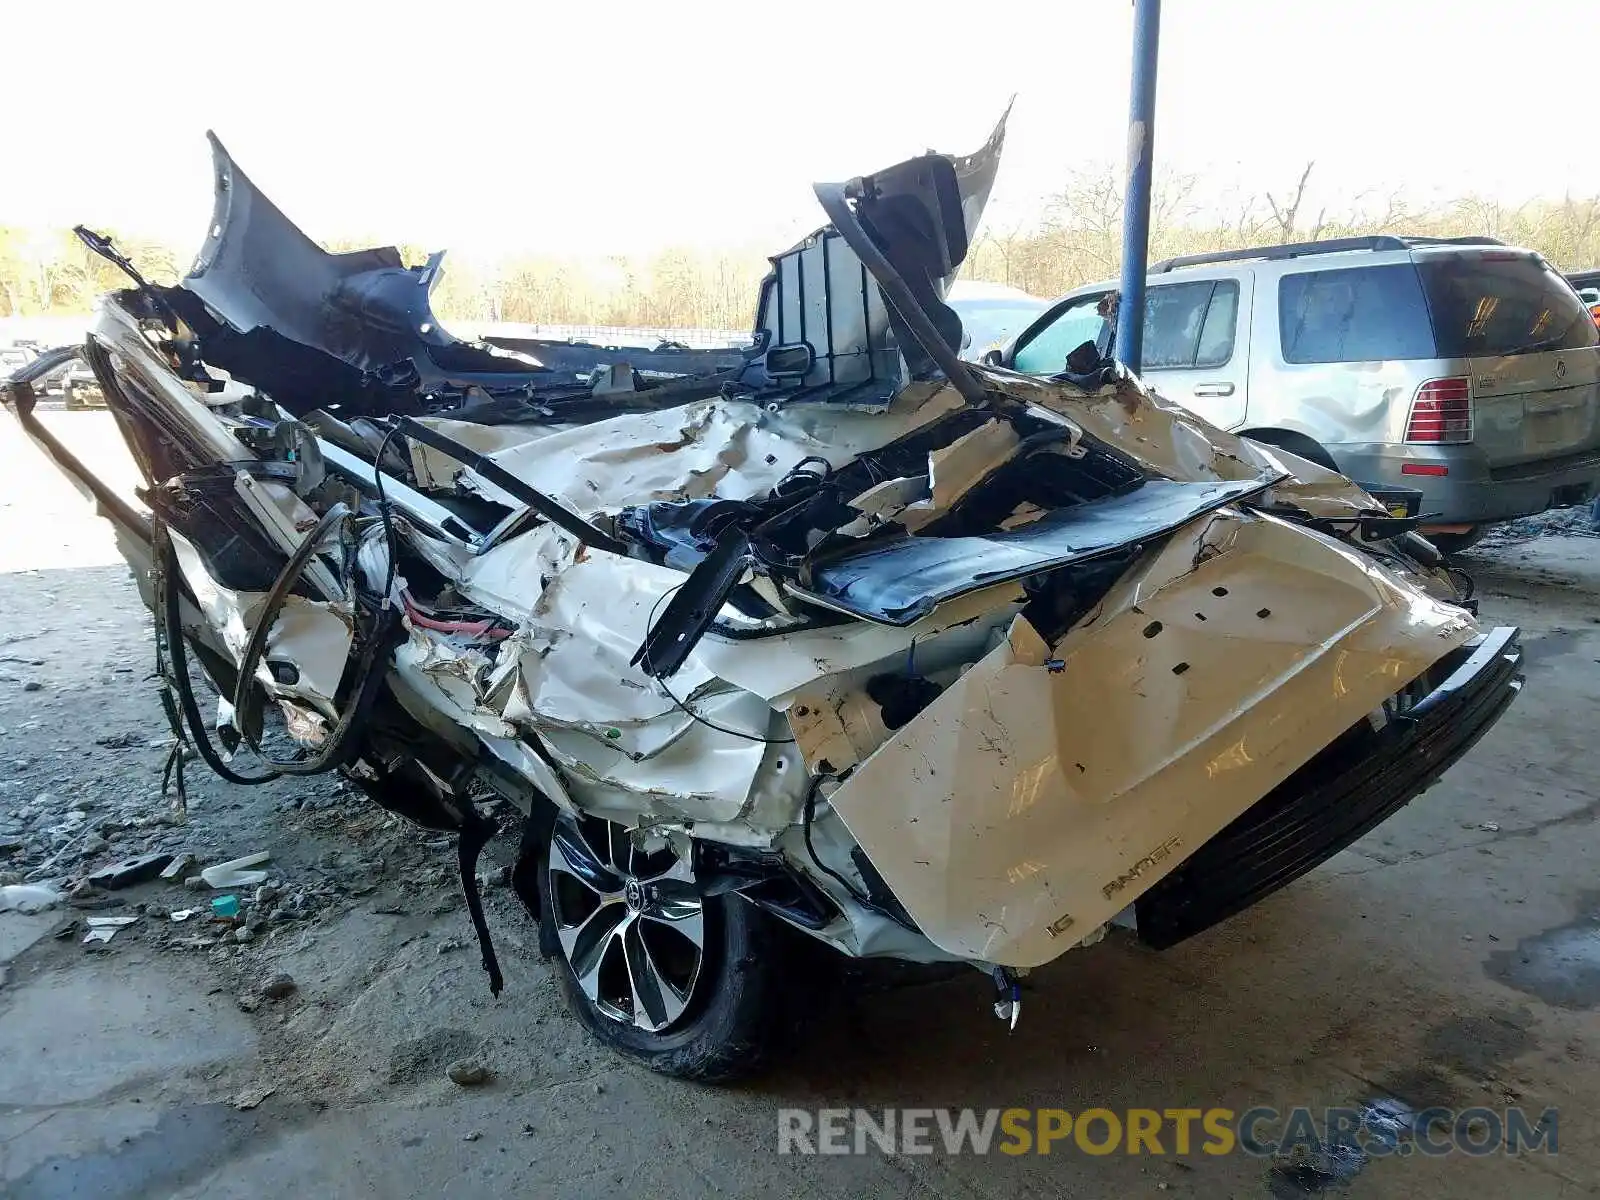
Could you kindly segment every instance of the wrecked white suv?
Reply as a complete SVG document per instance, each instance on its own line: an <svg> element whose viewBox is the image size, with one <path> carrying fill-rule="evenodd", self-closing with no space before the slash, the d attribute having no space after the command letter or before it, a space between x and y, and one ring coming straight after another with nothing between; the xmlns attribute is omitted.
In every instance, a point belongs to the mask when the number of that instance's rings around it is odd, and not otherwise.
<svg viewBox="0 0 1600 1200"><path fill-rule="evenodd" d="M994 979L996 1014L1016 1022L1018 974L1097 940L1120 913L1146 943L1165 948L1238 912L1325 860L1417 795L1494 723L1519 688L1517 631L1478 628L1464 582L1412 528L1338 475L1224 432L1159 397L1086 344L1048 381L960 362L960 321L942 300L992 186L1003 130L975 155L921 157L816 193L831 223L772 261L749 350L731 356L666 348L657 362L602 361L596 348L552 345L539 361L452 338L428 309L439 259L408 269L391 248L330 256L304 237L215 144L216 210L208 241L181 287L150 286L103 238L80 233L134 282L104 301L82 353L144 475L143 510L110 492L34 416L29 367L8 388L16 418L110 519L155 613L180 794L185 746L233 782L339 770L382 807L460 838L461 877L493 990L501 979L474 883L477 854L496 826L479 805L497 794L525 813L514 880L575 1015L599 1040L670 1075L722 1080L758 1067L788 1018L796 937L851 955L969 963ZM195 664L222 697L209 714L196 698Z"/></svg>

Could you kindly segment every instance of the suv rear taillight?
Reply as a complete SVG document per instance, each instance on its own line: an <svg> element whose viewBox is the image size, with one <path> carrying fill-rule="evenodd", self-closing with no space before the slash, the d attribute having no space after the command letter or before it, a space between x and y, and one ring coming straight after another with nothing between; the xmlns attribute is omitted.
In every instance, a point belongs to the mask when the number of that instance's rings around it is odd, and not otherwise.
<svg viewBox="0 0 1600 1200"><path fill-rule="evenodd" d="M1428 381L1419 387L1412 402L1404 438L1406 443L1450 444L1469 443L1474 439L1468 377L1457 377Z"/></svg>

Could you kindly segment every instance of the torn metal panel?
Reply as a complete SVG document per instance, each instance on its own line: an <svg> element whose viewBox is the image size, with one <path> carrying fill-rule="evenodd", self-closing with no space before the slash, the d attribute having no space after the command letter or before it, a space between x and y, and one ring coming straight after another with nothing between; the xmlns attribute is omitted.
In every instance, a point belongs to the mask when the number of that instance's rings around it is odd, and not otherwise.
<svg viewBox="0 0 1600 1200"><path fill-rule="evenodd" d="M1268 518L1220 518L1238 523L1230 549L1195 565L1210 519L1182 535L1123 590L1142 590L1137 602L1050 647L1019 617L1008 638L874 755L834 794L831 803L930 940L956 955L1021 967L1043 964L1098 927L1290 773L1473 632L1465 614L1427 600L1352 555L1329 554L1316 536Z"/></svg>
<svg viewBox="0 0 1600 1200"><path fill-rule="evenodd" d="M482 454L495 455L526 443L541 439L561 430L560 426L496 425L489 426L441 417L422 418L421 423ZM418 487L424 490L453 490L463 482L460 477L467 469L465 465L442 450L415 440L409 440L410 456ZM468 480L465 485L507 504L516 502L484 481Z"/></svg>
<svg viewBox="0 0 1600 1200"><path fill-rule="evenodd" d="M936 420L961 405L961 397L950 388L936 387L906 394L888 411L877 415L804 404L773 412L751 401L707 400L660 412L624 414L490 453L497 464L581 513L609 512L655 500L717 498L739 500L765 495L806 458L821 458L835 468ZM515 501L488 484L474 481L481 493L508 504Z"/></svg>
<svg viewBox="0 0 1600 1200"><path fill-rule="evenodd" d="M503 468L490 457L409 417L401 417L394 429L412 440L431 445L461 462L477 476L514 500L516 504L542 520L563 528L594 548L615 553L626 553L626 546L615 539L609 531L592 524L565 504ZM506 522L497 522L495 531L485 533L486 540L505 531Z"/></svg>
<svg viewBox="0 0 1600 1200"><path fill-rule="evenodd" d="M922 628L899 653L814 680L784 698L792 732L810 770L818 775L841 776L869 757L899 728L915 717L927 702L993 649L1013 621L1022 601L1019 595L1017 606L1000 605L973 619L938 630Z"/></svg>
<svg viewBox="0 0 1600 1200"><path fill-rule="evenodd" d="M329 717L335 715L333 703L353 641L352 618L341 606L290 595L285 602L269 632L266 649L256 675L271 697L308 702ZM236 666L242 659L253 626L265 600L265 593L237 592L222 586L209 574L193 542L173 530L170 534L184 580L206 626L213 631Z"/></svg>
<svg viewBox="0 0 1600 1200"><path fill-rule="evenodd" d="M733 822L741 819L752 803L752 788L770 747L736 734L724 733L687 719L682 725L673 724L679 734L642 762L591 737L568 730L541 730L542 740L567 775L570 795L615 812L620 798L646 823L690 821ZM734 730L757 731L764 735L771 728L770 711L755 698L741 693L701 699L694 707L707 719ZM795 771L795 796L803 790L803 773ZM797 765L800 757L789 747L790 756ZM776 835L777 828L762 831L769 838Z"/></svg>
<svg viewBox="0 0 1600 1200"><path fill-rule="evenodd" d="M837 673L849 672L892 657L903 657L912 646L944 630L978 623L1000 614L1008 618L1026 599L1016 583L1002 583L958 597L935 608L926 618L903 628L858 622L801 630L751 642L722 639L713 631L695 647L695 657L721 679L785 707L795 692L807 683Z"/></svg>
<svg viewBox="0 0 1600 1200"><path fill-rule="evenodd" d="M862 536L898 516L913 503L930 500L931 496L928 475L918 475L887 480L873 486L849 501L850 506L862 514L862 520L841 527L838 532L848 536Z"/></svg>
<svg viewBox="0 0 1600 1200"><path fill-rule="evenodd" d="M914 533L936 518L952 510L960 499L1012 457L1019 447L1021 439L1010 423L992 419L948 445L929 454L928 469L929 498L911 503L899 518L907 530Z"/></svg>
<svg viewBox="0 0 1600 1200"><path fill-rule="evenodd" d="M520 686L505 708L515 719L581 730L629 755L646 756L661 734L645 727L660 717L678 712L677 725L689 721L653 679L631 663L635 645L649 627L651 614L683 579L678 573L646 563L598 555L573 564L550 582L515 637L502 646L503 662L516 661ZM690 696L714 681L714 674L692 654L672 684L678 696Z"/></svg>
<svg viewBox="0 0 1600 1200"><path fill-rule="evenodd" d="M814 568L810 593L865 619L903 625L927 615L936 605L975 588L1052 570L1161 536L1194 517L1259 492L1265 485L1255 480L1213 484L1152 480L1131 493L1059 512L1016 529L980 536L936 539L909 537Z"/></svg>

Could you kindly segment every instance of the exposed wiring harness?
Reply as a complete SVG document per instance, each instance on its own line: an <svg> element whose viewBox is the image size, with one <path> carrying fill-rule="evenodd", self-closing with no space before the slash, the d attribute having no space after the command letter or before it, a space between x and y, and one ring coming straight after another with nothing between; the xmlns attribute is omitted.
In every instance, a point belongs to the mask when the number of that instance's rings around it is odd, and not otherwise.
<svg viewBox="0 0 1600 1200"><path fill-rule="evenodd" d="M479 620L442 619L430 614L417 604L407 589L402 589L400 595L407 617L412 624L430 631L486 637L497 641L511 636L514 631L498 624L493 617Z"/></svg>

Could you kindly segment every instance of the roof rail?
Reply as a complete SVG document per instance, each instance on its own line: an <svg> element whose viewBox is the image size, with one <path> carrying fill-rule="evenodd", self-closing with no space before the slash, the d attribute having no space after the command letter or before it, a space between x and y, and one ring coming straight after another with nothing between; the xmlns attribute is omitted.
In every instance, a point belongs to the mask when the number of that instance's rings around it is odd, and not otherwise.
<svg viewBox="0 0 1600 1200"><path fill-rule="evenodd" d="M1177 256L1152 264L1148 270L1153 274L1185 267L1254 259L1275 260L1312 255L1352 251L1406 250L1414 246L1435 245L1470 245L1499 246L1504 244L1497 239L1485 237L1455 237L1449 238L1385 235L1328 239Z"/></svg>
<svg viewBox="0 0 1600 1200"><path fill-rule="evenodd" d="M1445 245L1502 247L1507 244L1496 238L1485 236L1465 236L1443 237L1421 236L1405 236L1401 240L1411 246L1424 246Z"/></svg>

